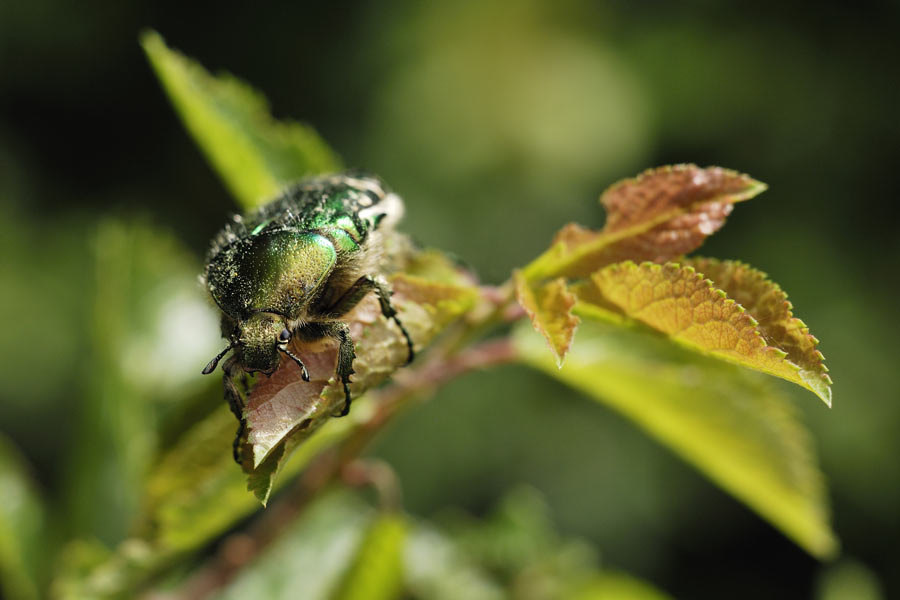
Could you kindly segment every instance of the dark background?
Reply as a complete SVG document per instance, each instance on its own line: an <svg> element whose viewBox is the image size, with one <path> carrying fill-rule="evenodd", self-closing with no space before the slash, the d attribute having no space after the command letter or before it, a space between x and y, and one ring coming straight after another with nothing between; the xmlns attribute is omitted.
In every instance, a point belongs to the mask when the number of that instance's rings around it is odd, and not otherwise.
<svg viewBox="0 0 900 600"><path fill-rule="evenodd" d="M896 2L790 4L775 2L631 2L299 3L237 8L158 2L32 2L0 3L0 208L2 312L7 332L0 347L6 390L0 390L0 429L19 443L49 493L59 490L72 420L80 411L72 379L91 367L80 348L83 283L91 278L87 253L93 224L100 215L137 215L173 234L199 257L232 206L224 188L176 120L140 50L137 34L148 26L211 70L233 72L267 94L275 115L311 123L349 163L379 173L407 200L406 230L425 243L457 253L494 284L541 251L562 224L574 220L599 227L604 216L595 198L606 185L654 165L681 162L721 165L746 172L771 186L764 195L736 209L727 226L702 249L708 255L744 260L768 273L791 294L797 313L820 339L835 381L833 410L826 410L812 395L785 386L809 423L827 477L844 561L879 581L887 597L900 596L900 454L896 299L899 261L896 190L900 135L897 37L900 11ZM429 516L455 505L482 512L516 483L532 483L546 495L562 531L596 541L605 563L640 575L679 597L785 597L811 597L829 566L820 564L625 421L536 374L512 367L458 381L392 427L374 449L397 467L410 511Z"/></svg>

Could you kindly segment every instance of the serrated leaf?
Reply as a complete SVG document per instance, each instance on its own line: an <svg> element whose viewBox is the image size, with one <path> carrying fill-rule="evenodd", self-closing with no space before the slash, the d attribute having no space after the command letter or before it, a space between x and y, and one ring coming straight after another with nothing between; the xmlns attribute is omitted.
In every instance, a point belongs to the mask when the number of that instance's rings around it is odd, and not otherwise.
<svg viewBox="0 0 900 600"><path fill-rule="evenodd" d="M550 249L524 269L525 276L532 281L561 276L573 278L584 277L604 266L625 260L665 262L698 248L707 237L722 227L734 203L752 198L764 190L765 185L737 172L717 167L701 168L694 165L676 165L648 170L637 177L616 183L603 193L601 200L607 211L607 220L603 230L596 232L572 223L560 231Z"/></svg>
<svg viewBox="0 0 900 600"><path fill-rule="evenodd" d="M629 261L606 267L593 274L589 281L579 286L576 292L585 303L603 303L602 308L613 306L623 315L666 335L672 340L693 350L791 381L813 392L829 405L831 400L830 389L825 385L811 385L800 366L791 361L783 349L769 344L751 314L691 267L670 263L663 265L644 263L637 265Z"/></svg>
<svg viewBox="0 0 900 600"><path fill-rule="evenodd" d="M142 35L141 43L168 96L185 125L229 189L244 209L251 209L277 194L287 184L306 175L335 171L341 168L339 158L311 128L292 121L277 121L272 118L265 98L246 84L227 74L212 76L197 63L168 48L159 34L150 30Z"/></svg>
<svg viewBox="0 0 900 600"><path fill-rule="evenodd" d="M296 345L292 350L307 364L312 381L303 383L298 366L287 360L276 373L255 387L247 404L246 415L248 427L244 445L244 469L248 474L248 486L262 503L266 502L283 463L293 450L306 440L342 409L345 400L342 385L333 377L338 348L333 346L311 349ZM416 348L422 348L447 325L470 309L478 299L477 290L473 285L460 285L425 279L413 261L409 272L399 273L391 278L394 294L391 299ZM370 295L346 319L357 347L350 387L354 398L383 381L406 362L408 354L405 341L396 325L382 318L377 300ZM430 273L437 259L428 260ZM357 412L355 419L365 415Z"/></svg>
<svg viewBox="0 0 900 600"><path fill-rule="evenodd" d="M513 274L517 299L528 315L534 328L544 336L554 353L558 366L562 366L565 357L571 345L579 320L571 311L577 299L567 287L565 279L559 278L543 284L533 285L517 270Z"/></svg>
<svg viewBox="0 0 900 600"><path fill-rule="evenodd" d="M808 433L798 420L791 404L753 373L673 345L651 333L584 321L565 366L559 370L544 350L542 341L524 323L516 327L513 338L524 361L620 412L761 515L814 556L829 557L836 551L837 543L829 525L828 508L822 480Z"/></svg>
<svg viewBox="0 0 900 600"><path fill-rule="evenodd" d="M683 260L683 265L692 267L747 310L756 319L764 339L770 344L786 352L788 360L800 367L800 377L821 397L830 405L831 392L829 387L832 383L822 354L817 348L818 342L804 322L792 315L793 306L788 300L785 292L764 273L740 262L695 257Z"/></svg>
<svg viewBox="0 0 900 600"><path fill-rule="evenodd" d="M0 525L0 590L5 598L12 600L27 600L40 598L41 579L48 558L45 554L47 547L46 513L44 503L36 487L28 474L24 459L10 441L0 435Z"/></svg>

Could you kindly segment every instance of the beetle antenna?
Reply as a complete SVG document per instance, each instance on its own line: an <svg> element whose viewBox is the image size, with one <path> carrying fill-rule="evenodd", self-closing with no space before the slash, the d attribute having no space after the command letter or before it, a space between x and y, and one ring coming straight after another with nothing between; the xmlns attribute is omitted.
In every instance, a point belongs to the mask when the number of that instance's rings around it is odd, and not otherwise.
<svg viewBox="0 0 900 600"><path fill-rule="evenodd" d="M301 359L285 348L281 348L282 353L283 352L297 363L301 369L301 374L303 381L310 382L310 376L307 368L301 360Z"/></svg>
<svg viewBox="0 0 900 600"><path fill-rule="evenodd" d="M236 343L232 343L228 346L210 361L204 369L202 370L202 374L207 375L213 372L224 355L233 348L235 347Z"/></svg>

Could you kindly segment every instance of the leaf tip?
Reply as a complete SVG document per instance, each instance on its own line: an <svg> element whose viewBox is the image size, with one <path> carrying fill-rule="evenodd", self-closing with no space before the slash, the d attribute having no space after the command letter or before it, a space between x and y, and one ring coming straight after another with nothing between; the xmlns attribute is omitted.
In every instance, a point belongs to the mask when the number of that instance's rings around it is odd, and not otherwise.
<svg viewBox="0 0 900 600"><path fill-rule="evenodd" d="M752 198L764 192L768 189L768 185L755 179L749 178L749 185L746 191L742 195L742 199L747 200Z"/></svg>

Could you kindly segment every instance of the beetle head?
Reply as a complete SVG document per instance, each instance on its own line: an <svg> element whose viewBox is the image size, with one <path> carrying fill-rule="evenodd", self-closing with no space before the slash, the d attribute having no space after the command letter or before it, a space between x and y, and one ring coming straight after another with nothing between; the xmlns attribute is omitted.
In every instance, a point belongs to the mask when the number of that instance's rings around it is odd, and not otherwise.
<svg viewBox="0 0 900 600"><path fill-rule="evenodd" d="M210 361L204 369L202 374L209 374L213 372L221 359L231 350L235 349L234 361L242 368L250 373L259 371L269 375L279 367L279 352L284 353L299 364L304 370L304 379L308 381L308 375L300 360L287 349L292 336L282 316L269 312L256 312L245 320L237 321L223 318L223 329L227 326L232 330L225 336L231 338L231 342L226 348Z"/></svg>
<svg viewBox="0 0 900 600"><path fill-rule="evenodd" d="M278 367L280 358L279 351L290 341L290 334L282 334L286 329L283 318L276 314L265 312L257 312L238 324L236 352L241 367L248 372L260 371L267 374L274 372Z"/></svg>

